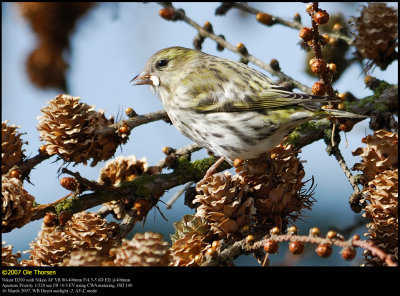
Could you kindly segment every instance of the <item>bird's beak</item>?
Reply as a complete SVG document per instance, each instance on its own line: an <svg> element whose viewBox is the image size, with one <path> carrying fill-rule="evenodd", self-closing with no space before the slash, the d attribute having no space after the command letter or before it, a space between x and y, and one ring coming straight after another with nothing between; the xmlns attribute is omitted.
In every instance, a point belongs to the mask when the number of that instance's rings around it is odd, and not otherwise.
<svg viewBox="0 0 400 296"><path fill-rule="evenodd" d="M151 75L144 71L142 72L133 78L130 82L135 82L134 85L154 85L152 79L151 80Z"/></svg>

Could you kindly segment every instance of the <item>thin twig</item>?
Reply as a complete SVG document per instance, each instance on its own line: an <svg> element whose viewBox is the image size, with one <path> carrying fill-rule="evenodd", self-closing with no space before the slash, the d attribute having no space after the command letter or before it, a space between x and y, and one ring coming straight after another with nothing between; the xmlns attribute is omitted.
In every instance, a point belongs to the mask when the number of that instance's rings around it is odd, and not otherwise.
<svg viewBox="0 0 400 296"><path fill-rule="evenodd" d="M132 208L127 212L120 225L118 233L116 236L116 238L120 240L126 237L134 227L137 221L137 217L138 217L136 209Z"/></svg>
<svg viewBox="0 0 400 296"><path fill-rule="evenodd" d="M203 148L198 145L199 144L193 143L182 148L178 149L173 153L175 158L178 158L182 156L190 156L192 153L202 149ZM167 167L168 163L167 158L165 158L158 162L156 166L160 168L160 170L166 167Z"/></svg>
<svg viewBox="0 0 400 296"><path fill-rule="evenodd" d="M288 21L282 18L270 14L273 20L274 25L275 24L280 24L293 29L299 30L303 28L303 25L299 22L294 22ZM256 15L259 13L265 13L265 12L257 9L250 6L245 2L235 2L231 4L233 8L236 8L249 13ZM323 33L331 37L338 39L341 39L347 43L347 44L352 45L353 41L354 40L350 37L345 35L339 32L336 32L332 33Z"/></svg>
<svg viewBox="0 0 400 296"><path fill-rule="evenodd" d="M269 14L272 16L274 24L279 24L292 28L299 30L303 27L300 22L294 22L288 21L282 18ZM245 2L234 2L232 6L233 7L252 14L256 15L259 13L266 13L262 11L257 9L250 6Z"/></svg>
<svg viewBox="0 0 400 296"><path fill-rule="evenodd" d="M104 205L95 213L97 214L102 218L104 218L109 215L109 214L113 212L113 210L109 207L105 205Z"/></svg>
<svg viewBox="0 0 400 296"><path fill-rule="evenodd" d="M176 201L186 190L189 187L193 184L194 184L194 181L191 181L187 183L180 189L167 201L166 205L166 209L171 209L172 206Z"/></svg>
<svg viewBox="0 0 400 296"><path fill-rule="evenodd" d="M356 246L360 247L369 251L374 255L378 257L383 261L389 266L398 266L398 264L394 261L392 260L391 256L387 254L372 244L371 242L358 240L354 240L353 243L354 246Z"/></svg>
<svg viewBox="0 0 400 296"><path fill-rule="evenodd" d="M179 18L195 28L203 37L207 37L213 40L218 44L229 50L238 54L249 61L265 70L275 76L279 77L280 80L292 82L294 86L304 92L309 93L311 89L304 85L280 71L273 70L268 64L249 54L245 54L241 53L239 49L235 46L219 36L206 30L201 26L194 21L183 13L169 4L161 2L160 5L173 9L176 14L179 15Z"/></svg>
<svg viewBox="0 0 400 296"><path fill-rule="evenodd" d="M138 115L130 118L126 120L123 120L95 132L96 135L100 135L104 136L113 134L117 131L119 127L125 124L129 127L130 130L141 125L149 123L155 121L162 120L166 121L169 120L168 113L164 110L160 110L162 111L153 112L142 115Z"/></svg>
<svg viewBox="0 0 400 296"><path fill-rule="evenodd" d="M16 170L21 174L22 178L24 178L28 180L28 182L30 182L29 177L29 175L31 171L35 166L48 159L52 156L46 153L42 153L40 151L37 155L31 158L27 159L24 160L22 164L14 165L14 167L8 171Z"/></svg>
<svg viewBox="0 0 400 296"><path fill-rule="evenodd" d="M244 253L244 249L245 239L239 241L237 241L228 247L218 252L217 252L212 256L207 256L204 262L202 262L201 266L218 266L225 265L226 262L229 262L236 258Z"/></svg>
<svg viewBox="0 0 400 296"><path fill-rule="evenodd" d="M353 188L354 192L357 194L361 193L361 191L357 184L356 183L355 179L347 165L339 149L338 149L336 145L332 150L332 153L335 157L343 171L348 179L350 183Z"/></svg>
<svg viewBox="0 0 400 296"><path fill-rule="evenodd" d="M41 205L37 206L32 209L33 213L34 213L41 210L53 207L62 202L68 198L75 193L73 192L70 193L54 202Z"/></svg>
<svg viewBox="0 0 400 296"><path fill-rule="evenodd" d="M263 248L265 243L269 240L273 240L277 242L284 242L297 241L312 244L329 244L344 248L360 247L368 250L382 260L389 266L397 266L397 263L392 260L390 255L387 254L375 246L370 242L352 239L347 241L338 239L332 239L320 237L295 235L287 234L280 235L276 235L266 238L265 237L251 244L247 243L245 238L236 242L229 246L215 253L211 256L206 256L205 261L200 265L205 266L218 266L243 254L257 251ZM264 261L268 259L264 259Z"/></svg>

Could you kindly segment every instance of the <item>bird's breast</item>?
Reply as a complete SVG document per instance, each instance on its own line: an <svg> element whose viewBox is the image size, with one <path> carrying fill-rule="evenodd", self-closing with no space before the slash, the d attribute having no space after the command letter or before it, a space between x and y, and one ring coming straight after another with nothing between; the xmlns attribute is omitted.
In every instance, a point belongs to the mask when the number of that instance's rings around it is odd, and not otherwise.
<svg viewBox="0 0 400 296"><path fill-rule="evenodd" d="M217 155L222 156L230 160L237 158L242 159L250 159L258 156L277 145L284 136L275 135L274 132L280 127L266 122L255 112L230 112L200 113L185 109L173 107L168 107L167 112L173 124L181 133L195 142L199 145L211 151Z"/></svg>

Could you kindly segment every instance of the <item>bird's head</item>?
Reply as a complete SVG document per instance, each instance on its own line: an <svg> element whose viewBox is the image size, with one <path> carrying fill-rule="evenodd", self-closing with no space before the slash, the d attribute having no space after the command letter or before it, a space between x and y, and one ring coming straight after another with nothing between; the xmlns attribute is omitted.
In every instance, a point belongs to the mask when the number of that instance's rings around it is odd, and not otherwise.
<svg viewBox="0 0 400 296"><path fill-rule="evenodd" d="M149 58L142 72L132 79L131 82L134 82L134 85L150 85L156 87L170 88L173 85L179 81L180 74L185 68L199 53L198 51L191 49L180 47L172 47L163 49L157 52Z"/></svg>

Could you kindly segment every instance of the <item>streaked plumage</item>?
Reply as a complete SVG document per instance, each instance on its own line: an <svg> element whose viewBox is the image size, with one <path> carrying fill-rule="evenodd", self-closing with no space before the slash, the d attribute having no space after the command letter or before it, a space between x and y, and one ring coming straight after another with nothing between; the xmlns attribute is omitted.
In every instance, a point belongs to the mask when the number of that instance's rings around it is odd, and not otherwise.
<svg viewBox="0 0 400 296"><path fill-rule="evenodd" d="M148 84L159 96L174 126L186 136L203 147L226 159L231 162L235 159L252 159L273 148L277 145L300 124L309 120L326 117L330 114L321 110L321 105L337 101L337 99L290 92L285 90L260 72L240 63L209 55L196 50L179 47L170 47L157 52L148 60L143 71L131 81L136 81L136 85ZM352 117L351 113L336 110L334 116Z"/></svg>

